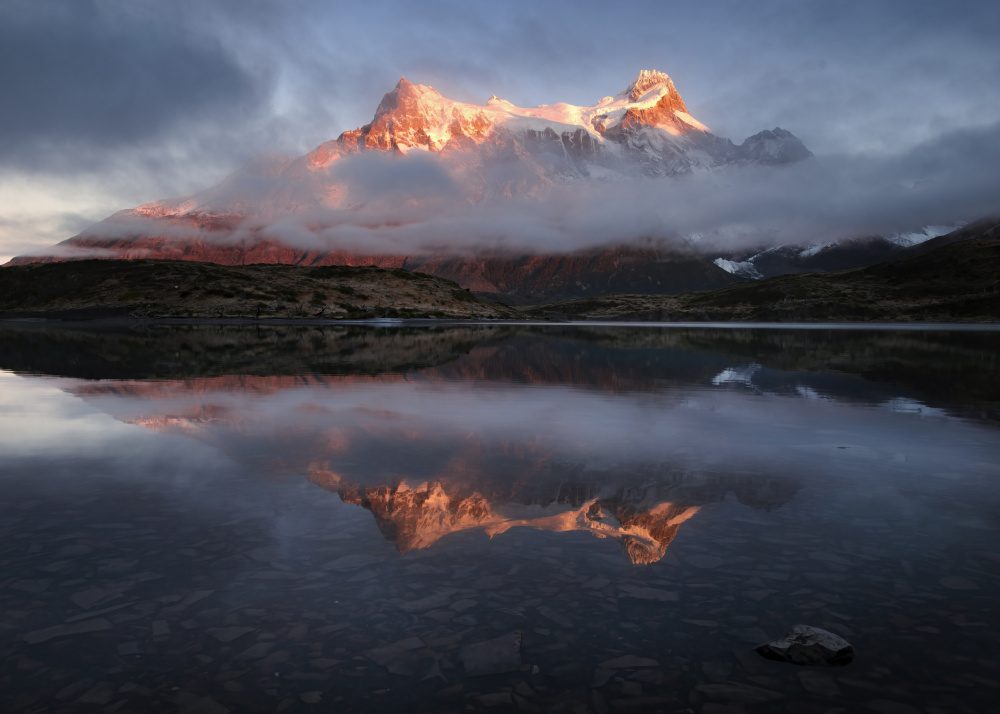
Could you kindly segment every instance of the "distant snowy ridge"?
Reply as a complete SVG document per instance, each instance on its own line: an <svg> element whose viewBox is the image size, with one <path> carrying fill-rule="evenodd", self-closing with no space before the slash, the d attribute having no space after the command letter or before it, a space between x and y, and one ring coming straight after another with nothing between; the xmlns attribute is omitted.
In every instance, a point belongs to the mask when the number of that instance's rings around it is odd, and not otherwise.
<svg viewBox="0 0 1000 714"><path fill-rule="evenodd" d="M743 253L718 256L713 261L715 265L738 277L755 280L782 274L808 272L823 272L861 267L893 259L901 250L950 233L966 224L952 226L928 225L919 231L894 234L886 237L874 236L859 238L850 238L813 244L796 244L754 249ZM698 241L688 239L693 244Z"/></svg>
<svg viewBox="0 0 1000 714"><path fill-rule="evenodd" d="M952 226L925 226L920 232L900 233L885 237L887 240L903 247L908 247L920 244L929 240L952 232L966 225L965 221Z"/></svg>
<svg viewBox="0 0 1000 714"><path fill-rule="evenodd" d="M763 277L756 269L751 261L746 261L736 262L722 258L716 258L713 262L715 265L729 273L737 276L752 279L759 279Z"/></svg>
<svg viewBox="0 0 1000 714"><path fill-rule="evenodd" d="M799 252L799 258L808 258L816 255L825 249L835 244L830 242L826 242L807 247Z"/></svg>

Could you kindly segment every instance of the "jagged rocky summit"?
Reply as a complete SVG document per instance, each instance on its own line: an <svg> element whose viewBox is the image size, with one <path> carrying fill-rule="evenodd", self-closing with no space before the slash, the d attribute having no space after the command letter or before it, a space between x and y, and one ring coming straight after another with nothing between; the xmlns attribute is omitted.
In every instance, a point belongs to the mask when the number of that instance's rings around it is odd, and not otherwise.
<svg viewBox="0 0 1000 714"><path fill-rule="evenodd" d="M623 91L586 107L559 103L524 108L494 96L483 105L458 102L403 78L382 98L370 123L346 132L299 158L262 155L209 190L179 198L157 201L120 212L42 254L15 258L14 264L88 257L181 259L232 264L263 263L376 265L414 269L454 279L469 289L534 296L561 297L617 292L669 293L721 287L741 280L705 258L621 246L634 237L609 231L607 248L569 254L527 250L519 253L417 248L403 244L388 252L383 243L365 243L357 234L375 237L406 224L409 214L473 209L487 202L515 197L543 199L552 188L589 182L604 184L641 177L664 177L750 165L773 166L805 160L812 155L795 135L779 128L758 133L739 144L717 136L692 116L668 74L644 69ZM364 161L389 161L394 157L416 159L401 174L408 188L401 192L395 182L366 180ZM479 245L490 236L462 236L465 245ZM391 172L405 164L375 167ZM433 243L435 235L419 236Z"/></svg>

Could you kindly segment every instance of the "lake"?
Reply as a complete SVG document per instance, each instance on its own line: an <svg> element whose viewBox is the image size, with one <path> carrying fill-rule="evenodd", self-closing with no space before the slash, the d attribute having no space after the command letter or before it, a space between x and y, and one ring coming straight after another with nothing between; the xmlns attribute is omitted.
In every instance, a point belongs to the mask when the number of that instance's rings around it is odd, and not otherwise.
<svg viewBox="0 0 1000 714"><path fill-rule="evenodd" d="M0 706L3 712L311 712L328 711L793 712L986 712L1000 699L1000 363L1000 331L985 329L584 325L85 325L6 322L0 326ZM827 629L851 641L857 658L844 668L803 667L764 659L753 649L800 623Z"/></svg>

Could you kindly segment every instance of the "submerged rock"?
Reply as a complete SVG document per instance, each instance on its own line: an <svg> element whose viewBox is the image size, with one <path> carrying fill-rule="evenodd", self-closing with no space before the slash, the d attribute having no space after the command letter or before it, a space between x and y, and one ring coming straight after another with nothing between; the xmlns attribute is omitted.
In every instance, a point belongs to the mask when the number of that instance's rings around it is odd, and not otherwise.
<svg viewBox="0 0 1000 714"><path fill-rule="evenodd" d="M841 666L849 664L854 658L854 650L852 645L838 635L822 629L800 624L794 626L781 638L758 646L754 649L765 658L802 665L825 666Z"/></svg>

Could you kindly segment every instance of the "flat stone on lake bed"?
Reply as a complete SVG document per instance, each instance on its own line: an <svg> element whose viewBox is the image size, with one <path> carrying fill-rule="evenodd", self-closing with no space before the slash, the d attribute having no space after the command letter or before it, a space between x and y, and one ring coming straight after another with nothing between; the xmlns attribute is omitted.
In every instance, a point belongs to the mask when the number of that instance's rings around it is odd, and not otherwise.
<svg viewBox="0 0 1000 714"><path fill-rule="evenodd" d="M392 647L398 648L404 650L411 650L423 648L427 645L421 638L414 636L392 643Z"/></svg>
<svg viewBox="0 0 1000 714"><path fill-rule="evenodd" d="M638 599L665 602L676 602L679 598L677 592L648 587L628 585L620 585L618 595L621 599L629 597Z"/></svg>
<svg viewBox="0 0 1000 714"><path fill-rule="evenodd" d="M231 626L233 627L211 628L206 629L206 633L222 643L229 643L249 633L254 631L255 628L249 627Z"/></svg>
<svg viewBox="0 0 1000 714"><path fill-rule="evenodd" d="M804 690L812 694L829 698L841 696L841 692L834 678L831 676L823 674L814 670L801 670L797 672L798 678Z"/></svg>
<svg viewBox="0 0 1000 714"><path fill-rule="evenodd" d="M107 619L101 618L69 624L60 625L33 631L24 635L23 639L29 644L37 644L54 638L95 632L112 629L112 625Z"/></svg>
<svg viewBox="0 0 1000 714"><path fill-rule="evenodd" d="M467 676L475 676L510 672L518 670L521 665L521 656L520 652L522 633L519 629L511 633L486 641L463 646L460 651L460 657Z"/></svg>
<svg viewBox="0 0 1000 714"><path fill-rule="evenodd" d="M373 662L383 667L392 674L407 676L415 674L417 667L417 659L408 649L397 646L389 645L387 646L374 648L364 651L364 655Z"/></svg>
<svg viewBox="0 0 1000 714"><path fill-rule="evenodd" d="M322 566L322 570L331 570L337 572L352 572L381 561L383 558L365 554L349 554L336 559Z"/></svg>
<svg viewBox="0 0 1000 714"><path fill-rule="evenodd" d="M70 600L79 607L85 610L90 609L102 601L116 598L121 596L121 591L94 587L76 593L70 596Z"/></svg>
<svg viewBox="0 0 1000 714"><path fill-rule="evenodd" d="M600 663L599 667L602 669L619 669L636 668L659 667L659 662L655 659L639 657L634 655L624 655Z"/></svg>
<svg viewBox="0 0 1000 714"><path fill-rule="evenodd" d="M778 700L784 698L784 694L761 688L734 682L726 682L714 684L699 684L694 688L710 698L745 703L754 703Z"/></svg>
<svg viewBox="0 0 1000 714"><path fill-rule="evenodd" d="M401 603L399 607L406 612L421 612L433 609L442 608L448 606L451 601L451 592L439 592L420 599Z"/></svg>
<svg viewBox="0 0 1000 714"><path fill-rule="evenodd" d="M590 686L593 688L599 688L603 686L615 675L616 671L612 669L607 669L599 667L594 670Z"/></svg>
<svg viewBox="0 0 1000 714"><path fill-rule="evenodd" d="M968 578L957 576L948 576L940 579L940 582L943 587L954 590L975 590L979 589L975 582Z"/></svg>
<svg viewBox="0 0 1000 714"><path fill-rule="evenodd" d="M109 682L100 682L76 700L76 703L83 704L88 704L105 705L113 698L116 692L116 686Z"/></svg>
<svg viewBox="0 0 1000 714"><path fill-rule="evenodd" d="M698 568L705 569L714 569L725 563L725 559L717 556L707 555L695 555L684 558L683 562Z"/></svg>
<svg viewBox="0 0 1000 714"><path fill-rule="evenodd" d="M179 714L228 714L229 709L208 696L204 696L187 705L180 708Z"/></svg>
<svg viewBox="0 0 1000 714"><path fill-rule="evenodd" d="M273 642L258 642L236 655L233 660L255 660L265 657L273 646Z"/></svg>

